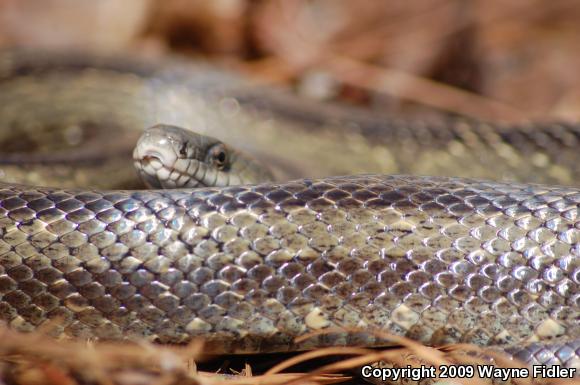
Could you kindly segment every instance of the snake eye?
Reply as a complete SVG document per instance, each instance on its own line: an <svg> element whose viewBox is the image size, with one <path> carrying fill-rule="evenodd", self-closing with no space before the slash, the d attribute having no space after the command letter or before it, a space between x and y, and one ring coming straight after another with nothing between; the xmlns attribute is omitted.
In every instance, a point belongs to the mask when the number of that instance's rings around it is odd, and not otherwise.
<svg viewBox="0 0 580 385"><path fill-rule="evenodd" d="M208 155L208 161L212 163L217 169L221 170L225 168L227 161L227 151L224 145L220 143L218 143L211 148Z"/></svg>
<svg viewBox="0 0 580 385"><path fill-rule="evenodd" d="M179 152L181 156L186 156L187 154L187 148L188 142L184 142L180 148Z"/></svg>

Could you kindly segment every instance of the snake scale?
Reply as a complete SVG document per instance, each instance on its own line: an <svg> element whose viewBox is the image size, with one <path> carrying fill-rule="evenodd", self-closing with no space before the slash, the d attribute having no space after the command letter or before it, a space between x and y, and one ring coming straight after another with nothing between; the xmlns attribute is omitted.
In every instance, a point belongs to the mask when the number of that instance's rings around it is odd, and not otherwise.
<svg viewBox="0 0 580 385"><path fill-rule="evenodd" d="M332 333L294 343L295 336L331 327L384 330L433 345L463 342L500 347L528 362L580 367L580 189L570 186L579 180L579 124L530 124L511 127L463 120L413 123L352 108L302 101L281 91L252 84L231 73L178 60L168 63L87 55L10 51L0 54L0 166L3 182L0 187L0 318L18 330L33 330L56 318L55 334L99 338L146 337L162 342L184 342L201 335L212 352L250 352L298 350L331 345L381 345L385 342L364 333ZM296 181L188 190L126 190L141 187L131 167L130 148L142 129L160 122L186 127L226 140L271 166L277 179ZM386 173L434 176L390 176Z"/></svg>

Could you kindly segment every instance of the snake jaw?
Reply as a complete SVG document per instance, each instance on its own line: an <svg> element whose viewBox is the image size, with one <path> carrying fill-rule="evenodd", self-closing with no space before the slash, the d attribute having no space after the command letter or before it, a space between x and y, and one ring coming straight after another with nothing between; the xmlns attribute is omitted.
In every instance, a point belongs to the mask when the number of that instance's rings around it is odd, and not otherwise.
<svg viewBox="0 0 580 385"><path fill-rule="evenodd" d="M183 159L178 159L173 163L173 167L168 167L160 157L152 155L145 155L141 157L135 157L134 161L134 165L144 183L150 188L161 188L198 187L199 183L187 172L187 167L183 169ZM199 162L195 160L187 160L190 166Z"/></svg>

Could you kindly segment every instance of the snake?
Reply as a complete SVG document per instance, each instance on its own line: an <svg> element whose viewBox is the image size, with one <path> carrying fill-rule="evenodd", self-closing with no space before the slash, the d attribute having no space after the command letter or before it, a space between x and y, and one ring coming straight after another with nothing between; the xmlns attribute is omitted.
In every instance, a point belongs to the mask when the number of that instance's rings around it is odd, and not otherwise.
<svg viewBox="0 0 580 385"><path fill-rule="evenodd" d="M304 100L285 90L251 81L233 71L179 58L161 60L74 52L8 51L0 52L0 318L17 330L32 331L50 323L54 336L109 339L146 338L163 343L183 343L202 336L210 353L238 353L296 351L336 345L384 346L385 338L361 331L384 330L432 346L466 342L499 350L526 363L578 368L580 364L580 189L574 185L580 175L578 156L580 124L560 122L533 122L511 125L458 118L414 120L341 104ZM296 337L336 328L299 341Z"/></svg>

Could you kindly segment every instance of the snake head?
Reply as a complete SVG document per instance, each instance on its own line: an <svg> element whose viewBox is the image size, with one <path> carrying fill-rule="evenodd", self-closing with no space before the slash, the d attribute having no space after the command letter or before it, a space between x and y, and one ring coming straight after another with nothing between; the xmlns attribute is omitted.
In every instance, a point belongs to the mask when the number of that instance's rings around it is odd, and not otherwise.
<svg viewBox="0 0 580 385"><path fill-rule="evenodd" d="M229 171L231 158L229 148L223 143L217 139L174 126L160 124L146 129L138 141L133 153L134 164L141 178L149 188L177 188L211 186L222 186L227 184L222 182Z"/></svg>

